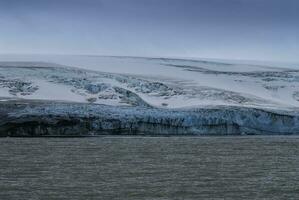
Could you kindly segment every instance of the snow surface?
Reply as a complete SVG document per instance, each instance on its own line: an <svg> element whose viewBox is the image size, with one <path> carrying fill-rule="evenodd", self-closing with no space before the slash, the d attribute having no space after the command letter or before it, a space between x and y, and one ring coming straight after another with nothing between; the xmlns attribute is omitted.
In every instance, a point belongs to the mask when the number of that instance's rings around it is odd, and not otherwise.
<svg viewBox="0 0 299 200"><path fill-rule="evenodd" d="M72 56L20 55L0 55L0 96L5 97L33 99L61 100L65 101L86 102L111 105L144 105L143 101L147 104L156 107L175 108L198 107L208 105L233 105L251 107L288 108L299 107L299 65L282 63L276 64L249 63L232 61L162 58L107 57L103 56ZM16 89L10 89L16 80L26 82L26 86ZM124 89L124 91L119 90L118 88Z"/></svg>

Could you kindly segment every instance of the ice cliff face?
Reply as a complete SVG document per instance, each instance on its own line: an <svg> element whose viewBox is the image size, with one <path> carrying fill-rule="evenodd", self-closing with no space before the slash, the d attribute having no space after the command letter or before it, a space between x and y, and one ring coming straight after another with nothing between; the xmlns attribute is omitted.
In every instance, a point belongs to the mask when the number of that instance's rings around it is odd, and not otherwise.
<svg viewBox="0 0 299 200"><path fill-rule="evenodd" d="M53 58L46 60L60 63L38 62L0 62L0 112L1 118L0 131L2 136L9 135L72 135L115 134L193 134L197 135L208 134L298 134L299 84L299 71L295 68L281 68L265 66L226 63L194 60L155 58L138 58L100 57L106 62L95 65L80 63L79 68L63 65L73 63L61 59ZM127 71L131 73L114 73L115 68L122 72ZM130 67L135 65L134 72Z"/></svg>
<svg viewBox="0 0 299 200"><path fill-rule="evenodd" d="M0 103L0 111L1 115L0 132L0 136L29 136L58 135L62 136L79 135L124 134L140 134L144 135L148 134L153 135L161 134L172 135L216 135L249 134L299 134L299 117L298 112L291 112L267 110L261 110L253 108L232 107L226 106L199 108L195 110L174 110L140 107L119 107L102 105L52 102L26 101L10 101Z"/></svg>

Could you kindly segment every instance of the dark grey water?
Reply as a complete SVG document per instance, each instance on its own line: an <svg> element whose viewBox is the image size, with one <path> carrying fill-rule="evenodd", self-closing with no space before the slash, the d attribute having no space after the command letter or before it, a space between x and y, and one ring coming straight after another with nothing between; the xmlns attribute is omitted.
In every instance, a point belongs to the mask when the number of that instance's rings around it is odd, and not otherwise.
<svg viewBox="0 0 299 200"><path fill-rule="evenodd" d="M106 137L82 138L0 138L0 199L134 199L138 200L167 199L299 199L299 137L287 137L282 137L131 137Z"/></svg>

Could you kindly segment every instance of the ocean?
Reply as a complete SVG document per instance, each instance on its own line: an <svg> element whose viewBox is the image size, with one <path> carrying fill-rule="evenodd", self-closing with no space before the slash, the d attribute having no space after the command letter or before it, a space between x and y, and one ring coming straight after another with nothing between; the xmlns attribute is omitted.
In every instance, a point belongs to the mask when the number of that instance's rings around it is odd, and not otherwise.
<svg viewBox="0 0 299 200"><path fill-rule="evenodd" d="M145 200L202 199L299 199L299 136L239 136L217 137L149 137L111 136L109 137L54 138L0 138L0 199L90 199L116 199Z"/></svg>

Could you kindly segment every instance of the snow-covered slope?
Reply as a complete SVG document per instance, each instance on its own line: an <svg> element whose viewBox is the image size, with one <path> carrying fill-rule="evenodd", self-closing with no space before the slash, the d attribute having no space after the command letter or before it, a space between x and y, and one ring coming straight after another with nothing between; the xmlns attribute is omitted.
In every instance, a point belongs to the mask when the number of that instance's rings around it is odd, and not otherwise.
<svg viewBox="0 0 299 200"><path fill-rule="evenodd" d="M299 107L299 67L286 65L276 66L249 64L225 61L197 60L161 58L112 57L94 56L2 56L0 58L0 97L4 100L14 98L55 100L81 102L112 105L123 105L170 108L185 108L204 107L208 105L227 105L262 108L293 109Z"/></svg>

